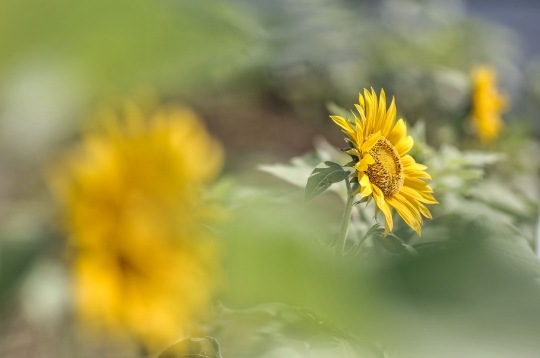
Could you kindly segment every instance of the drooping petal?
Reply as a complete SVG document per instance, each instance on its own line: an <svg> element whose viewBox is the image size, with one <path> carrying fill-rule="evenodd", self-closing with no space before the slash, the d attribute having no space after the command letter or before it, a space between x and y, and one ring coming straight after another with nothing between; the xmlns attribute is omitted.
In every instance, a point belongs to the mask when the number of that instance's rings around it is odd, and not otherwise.
<svg viewBox="0 0 540 358"><path fill-rule="evenodd" d="M405 193L410 196L421 202L428 204L438 204L438 201L433 197L431 193L416 190L407 186L403 186L400 191L400 193Z"/></svg>
<svg viewBox="0 0 540 358"><path fill-rule="evenodd" d="M419 209L421 214L425 216L427 218L431 219L433 218L430 211L429 210L424 204L420 203L418 203L418 209Z"/></svg>
<svg viewBox="0 0 540 358"><path fill-rule="evenodd" d="M399 193L424 216L432 220L432 216L430 212L425 205L424 205L418 201L415 197L411 196L404 192Z"/></svg>
<svg viewBox="0 0 540 358"><path fill-rule="evenodd" d="M416 204L419 204L416 200L412 199L410 200L405 196L400 193L401 194L394 195L397 200L402 202L413 215L416 220L420 225L423 221L423 219L420 214L420 213Z"/></svg>
<svg viewBox="0 0 540 358"><path fill-rule="evenodd" d="M385 217L386 228L385 231L390 232L393 228L393 222L391 210L386 201L384 196L382 192L376 185L372 184L373 194L373 196L378 208L382 211Z"/></svg>
<svg viewBox="0 0 540 358"><path fill-rule="evenodd" d="M420 221L418 220L419 214L417 210L415 214L414 208L401 196L399 194L392 197L387 198L387 202L393 207L395 208L398 213L407 224L421 236L421 230Z"/></svg>

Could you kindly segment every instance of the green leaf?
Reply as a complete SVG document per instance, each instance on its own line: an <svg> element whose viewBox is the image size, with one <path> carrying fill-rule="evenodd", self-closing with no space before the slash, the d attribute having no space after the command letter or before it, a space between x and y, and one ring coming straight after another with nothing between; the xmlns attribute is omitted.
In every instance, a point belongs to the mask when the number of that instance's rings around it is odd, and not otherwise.
<svg viewBox="0 0 540 358"><path fill-rule="evenodd" d="M349 176L351 172L345 169L340 165L334 162L326 161L316 167L308 178L305 193L305 198L304 203L306 204L311 201L311 200L325 191L333 184L344 180Z"/></svg>
<svg viewBox="0 0 540 358"><path fill-rule="evenodd" d="M402 254L407 253L413 256L417 256L418 254L416 250L411 246L406 243L400 238L394 234L390 233L386 237L382 236L375 236L377 241L382 247L388 251L393 254Z"/></svg>
<svg viewBox="0 0 540 358"><path fill-rule="evenodd" d="M158 358L222 358L218 342L213 338L208 336L203 338L192 338L183 340L171 346L159 355Z"/></svg>

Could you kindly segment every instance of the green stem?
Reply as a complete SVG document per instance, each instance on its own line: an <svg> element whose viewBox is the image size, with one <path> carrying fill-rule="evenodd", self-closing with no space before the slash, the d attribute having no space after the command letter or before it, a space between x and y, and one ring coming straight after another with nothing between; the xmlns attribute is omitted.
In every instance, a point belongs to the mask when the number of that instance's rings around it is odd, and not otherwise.
<svg viewBox="0 0 540 358"><path fill-rule="evenodd" d="M360 242L353 247L347 254L351 254L351 257L353 257L359 254L362 247L362 246L366 240L372 236L367 234L360 240Z"/></svg>
<svg viewBox="0 0 540 358"><path fill-rule="evenodd" d="M345 181L347 189L347 199L345 211L343 214L338 242L336 254L339 253L342 255L344 254L345 246L350 219L354 202L354 196L351 191L350 182L348 178L346 178Z"/></svg>

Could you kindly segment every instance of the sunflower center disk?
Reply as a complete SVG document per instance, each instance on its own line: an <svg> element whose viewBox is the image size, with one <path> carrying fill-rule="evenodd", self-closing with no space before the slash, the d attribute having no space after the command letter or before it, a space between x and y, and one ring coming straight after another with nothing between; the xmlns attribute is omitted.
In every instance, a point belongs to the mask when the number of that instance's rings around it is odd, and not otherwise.
<svg viewBox="0 0 540 358"><path fill-rule="evenodd" d="M385 138L382 136L369 152L375 162L369 166L366 172L371 183L376 185L382 192L385 197L391 197L399 192L403 185L404 181L403 166L399 154L394 146Z"/></svg>

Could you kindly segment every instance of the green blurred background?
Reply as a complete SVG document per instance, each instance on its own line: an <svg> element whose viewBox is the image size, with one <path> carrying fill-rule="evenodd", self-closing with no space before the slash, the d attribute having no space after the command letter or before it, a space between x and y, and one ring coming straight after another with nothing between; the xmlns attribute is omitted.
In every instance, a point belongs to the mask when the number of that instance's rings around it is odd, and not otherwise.
<svg viewBox="0 0 540 358"><path fill-rule="evenodd" d="M45 1L3 0L0 4L0 357L137 357L137 348L73 335L74 325L69 309L69 273L62 256L63 241L56 228L57 220L43 174L52 158L79 139L82 131L90 126L88 114L100 103L153 96L164 102L179 102L194 108L226 149L225 173L211 192L234 211L233 222L216 230L223 236L226 286L219 298L214 319L201 329L218 340L224 357L536 357L540 355L540 265L537 258L537 241L540 153L540 73L538 41L540 6L533 2L473 2L430 0L345 1L303 0L154 1L146 0ZM433 208L434 220L427 221L421 239L402 223L395 230L402 243L369 239L361 255L338 263L326 247L337 234L343 203L339 186L304 207L302 186L315 165L329 159L346 162L333 147L344 147L341 134L328 117L329 111L351 108L362 88L382 88L397 101L398 115L407 120L416 143L413 156L428 166L439 205ZM500 139L486 147L479 144L466 119L471 107L471 69L482 63L496 68L502 90L510 99L512 108L504 117L508 127ZM373 219L361 212L350 236L364 235ZM411 258L405 245L413 246L420 255Z"/></svg>

